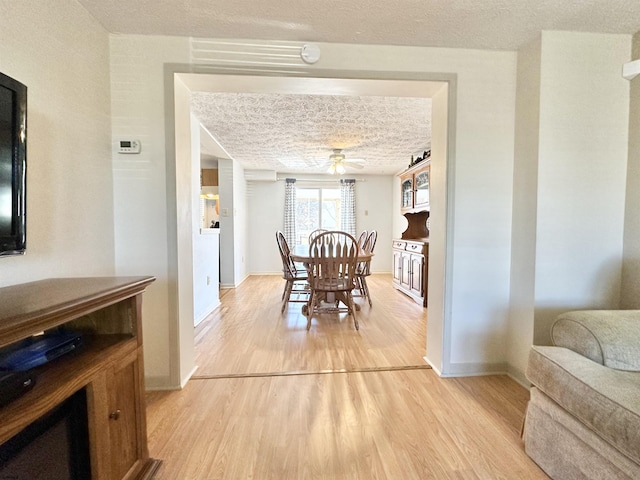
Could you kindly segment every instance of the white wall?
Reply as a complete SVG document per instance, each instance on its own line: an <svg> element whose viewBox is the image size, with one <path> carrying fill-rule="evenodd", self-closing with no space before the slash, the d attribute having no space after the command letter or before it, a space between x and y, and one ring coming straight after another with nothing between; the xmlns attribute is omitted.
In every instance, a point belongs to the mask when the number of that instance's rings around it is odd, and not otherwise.
<svg viewBox="0 0 640 480"><path fill-rule="evenodd" d="M356 182L356 232L364 230L370 231L377 230L377 240L371 264L371 272L376 273L381 272L388 273L392 272L392 238L398 238L393 236L393 216L398 214L398 210L394 209L393 185L396 180L396 176L366 175L354 175L355 179L362 178L365 182Z"/></svg>
<svg viewBox="0 0 640 480"><path fill-rule="evenodd" d="M249 181L247 187L248 235L254 240L247 254L247 262L249 270L253 273L268 274L282 274L282 265L276 244L275 235L276 230L283 230L284 220L284 181L271 182Z"/></svg>
<svg viewBox="0 0 640 480"><path fill-rule="evenodd" d="M425 360L438 372L446 371L451 367L447 363L450 359L450 343L445 343L445 339L450 338L450 323L445 323L445 307L449 304L446 298L452 280L444 275L448 268L445 253L451 232L447 232L448 214L453 215L452 201L449 197L450 192L447 178L452 175L453 166L447 161L450 145L450 135L454 135L456 131L450 127L455 120L449 111L455 103L449 96L456 90L454 85L444 84L432 99L432 131L430 169L430 218L428 280L428 316ZM396 194L395 211L400 212L400 182L396 181Z"/></svg>
<svg viewBox="0 0 640 480"><path fill-rule="evenodd" d="M26 85L28 89L27 134L27 250L24 256L0 258L0 287L50 277L109 275L114 273L113 200L111 161L111 137L109 93L109 38L107 33L77 2L64 1L55 3L3 2L0 6L0 71Z"/></svg>
<svg viewBox="0 0 640 480"><path fill-rule="evenodd" d="M550 327L558 313L572 309L599 308L618 308L620 298L627 139L628 86L621 76L621 66L629 57L630 37L625 35L603 35L561 32L543 32L542 37L519 51L516 138L514 178L514 213L508 360L511 374L524 383L528 348L531 343L546 344L550 343Z"/></svg>
<svg viewBox="0 0 640 480"><path fill-rule="evenodd" d="M631 36L562 32L543 32L541 60L537 230L536 246L535 315L534 343L545 344L550 341L550 326L558 313L571 309L598 308L617 308L620 300L628 131L629 83L621 77L621 65L630 59Z"/></svg>
<svg viewBox="0 0 640 480"><path fill-rule="evenodd" d="M640 236L640 106L640 76L630 81L630 100L629 137L625 216L624 246L623 285L621 303L621 308L632 309L640 309L640 244L638 240ZM633 38L633 48L630 60L640 59L640 33L636 33Z"/></svg>
<svg viewBox="0 0 640 480"><path fill-rule="evenodd" d="M518 51L516 112L513 193L513 217L512 232L510 320L507 335L507 360L510 365L511 374L524 383L524 374L528 359L529 349L533 342L534 318L536 231L538 188L537 173L538 159L540 94L541 41L539 38Z"/></svg>
<svg viewBox="0 0 640 480"><path fill-rule="evenodd" d="M193 257L194 261L193 266L194 310L194 325L197 325L220 305L219 284L219 239L220 241L219 229L204 229L202 234L196 230L193 239Z"/></svg>
<svg viewBox="0 0 640 480"><path fill-rule="evenodd" d="M111 69L112 125L114 138L125 136L141 139L142 150L139 155L113 155L115 220L115 257L116 273L120 275L143 274L153 275L158 279L147 291L143 305L143 326L145 338L145 371L148 388L160 388L180 384L179 373L172 369L172 362L178 365L176 346L170 343L170 334L177 337L177 271L170 271L170 260L177 256L176 224L177 212L175 197L175 164L167 165L168 149L175 149L173 139L165 137L165 109L172 105L174 98L165 99L164 62L182 62L189 58L188 39L161 37L111 35Z"/></svg>
<svg viewBox="0 0 640 480"><path fill-rule="evenodd" d="M174 102L168 104L174 106L175 130L174 139L175 162L167 162L167 175L168 191L173 193L177 213L171 220L175 221L175 226L170 223L169 234L170 242L175 241L175 251L169 251L169 266L170 278L176 278L177 294L177 321L170 325L176 330L170 333L170 346L175 356L172 363L177 366L174 372L179 372L180 385L184 385L195 369L194 336L193 327L195 315L194 308L194 245L193 238L199 226L200 159L199 138L200 124L190 111L190 91L180 79L176 78L174 82Z"/></svg>
<svg viewBox="0 0 640 480"><path fill-rule="evenodd" d="M233 177L234 173L233 162L227 159L221 159L218 163L220 206L220 280L222 288L233 288L235 285L235 255L236 245L234 240L235 230L234 201L234 181Z"/></svg>
<svg viewBox="0 0 640 480"><path fill-rule="evenodd" d="M244 281L248 275L246 259L249 246L253 247L257 239L254 237L248 237L248 218L249 212L247 206L247 182L244 176L244 170L238 162L233 162L233 209L232 213L234 221L233 239L234 247L234 286L238 285Z"/></svg>
<svg viewBox="0 0 640 480"><path fill-rule="evenodd" d="M284 181L265 182L251 181L247 185L248 238L261 240L251 242L247 253L248 257L247 266L248 272L258 274L281 274L282 266L275 239L275 231L284 229ZM393 208L393 176L365 175L354 175L353 178L365 180L356 182L356 230L377 230L378 236L374 257L371 266L373 272L391 272L391 244L392 234L391 227L393 215L396 213ZM300 178L329 178L325 176L299 175ZM322 186L338 186L338 184L322 183ZM304 186L304 182L299 182L300 187ZM288 175L295 179L297 175Z"/></svg>

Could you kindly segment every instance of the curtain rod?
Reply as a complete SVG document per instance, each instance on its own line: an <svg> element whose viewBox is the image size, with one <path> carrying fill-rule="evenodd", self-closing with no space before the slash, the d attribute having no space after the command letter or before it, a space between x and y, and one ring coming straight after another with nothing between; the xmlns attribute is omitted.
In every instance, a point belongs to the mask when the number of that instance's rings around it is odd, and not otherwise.
<svg viewBox="0 0 640 480"><path fill-rule="evenodd" d="M299 182L322 182L333 183L331 182L339 183L343 178L329 179L314 179L308 178L286 177L277 177L276 180L279 181L284 181L288 178L293 178ZM346 180L354 180L358 182L366 182L366 179L360 178L362 179L350 178L344 178Z"/></svg>

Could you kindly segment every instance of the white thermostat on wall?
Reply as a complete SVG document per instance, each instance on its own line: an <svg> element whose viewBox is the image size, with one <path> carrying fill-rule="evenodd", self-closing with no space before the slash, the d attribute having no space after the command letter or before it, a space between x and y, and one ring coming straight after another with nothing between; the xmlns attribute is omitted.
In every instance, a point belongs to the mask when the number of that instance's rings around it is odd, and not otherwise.
<svg viewBox="0 0 640 480"><path fill-rule="evenodd" d="M141 144L139 140L131 139L122 139L118 141L118 153L125 154L136 154L140 153L141 149Z"/></svg>

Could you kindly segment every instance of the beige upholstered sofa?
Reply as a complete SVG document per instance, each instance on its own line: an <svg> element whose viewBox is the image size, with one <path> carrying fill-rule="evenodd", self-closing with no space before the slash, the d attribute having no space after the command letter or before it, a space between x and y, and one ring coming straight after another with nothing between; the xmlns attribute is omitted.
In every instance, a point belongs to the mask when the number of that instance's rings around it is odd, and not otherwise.
<svg viewBox="0 0 640 480"><path fill-rule="evenodd" d="M526 375L533 385L524 425L524 440L526 453L551 477L558 480L587 479L640 479L640 311L591 310L571 312L559 316L552 328L553 346L534 346L531 351Z"/></svg>

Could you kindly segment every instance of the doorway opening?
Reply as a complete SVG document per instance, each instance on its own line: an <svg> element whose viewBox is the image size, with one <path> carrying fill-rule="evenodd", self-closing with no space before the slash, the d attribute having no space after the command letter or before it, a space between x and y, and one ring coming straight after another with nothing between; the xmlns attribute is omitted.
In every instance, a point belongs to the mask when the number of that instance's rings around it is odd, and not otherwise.
<svg viewBox="0 0 640 480"><path fill-rule="evenodd" d="M389 95L394 82L406 90L408 82L424 95L432 99L434 117L431 150L432 175L430 259L429 268L429 320L425 360L440 369L443 359L448 356L449 330L446 316L448 311L445 284L449 283L447 248L450 236L448 232L451 224L448 199L452 197L451 188L453 183L448 174L452 139L450 132L455 103L455 75L405 74L373 72L349 72L349 78L340 78L345 72L319 71L316 78L279 77L274 82L274 76L235 75L223 73L212 73L209 67L206 73L181 73L177 65L174 74L174 97L176 101L175 109L184 111L186 105L178 106L178 101L184 101L191 89L228 92L256 91L281 93L305 91L305 88L313 88L315 92L328 92L338 87L343 91L354 91L344 86L350 82L361 82L365 78L369 87L379 87ZM244 261L249 246L246 237L247 214L232 206L231 226L221 233L221 250L226 244L231 246L224 256L232 260L226 269L221 263L221 282L225 275L231 275L232 279L241 278L246 273ZM180 383L186 381L185 376L193 370L193 331L189 340L187 325L192 328L191 318L182 318L189 311L181 307L192 302L190 295L192 288L178 288L177 297L179 316L177 324L172 329L171 341L174 345L176 358L172 363L180 373ZM179 278L189 279L194 259L192 248L178 249L176 270L187 270L187 275L178 274ZM400 215L400 196L399 185L394 185L393 202L398 213L390 222L390 229L398 234L402 231L404 219ZM184 162L189 163L191 158L176 156L176 169ZM175 125L189 117L188 113L174 116ZM176 178L177 199L181 197L181 182ZM246 192L246 181L241 188L240 197ZM181 230L181 219L177 219L176 231ZM176 134L176 152L181 151L177 144L180 140ZM197 72L197 68L189 66L188 71ZM438 283L432 279L442 279ZM439 77L434 81L429 78Z"/></svg>

